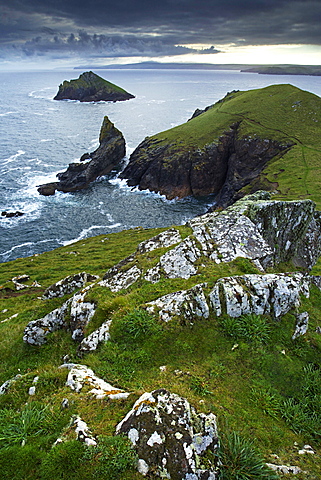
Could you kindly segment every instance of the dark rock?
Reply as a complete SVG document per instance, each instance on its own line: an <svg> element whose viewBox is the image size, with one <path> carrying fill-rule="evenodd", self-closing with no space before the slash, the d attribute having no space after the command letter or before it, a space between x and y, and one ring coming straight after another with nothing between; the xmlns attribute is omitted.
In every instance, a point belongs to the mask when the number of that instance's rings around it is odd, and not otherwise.
<svg viewBox="0 0 321 480"><path fill-rule="evenodd" d="M134 98L134 96L123 89L105 80L91 71L84 73L77 79L65 81L59 86L59 90L57 94L54 98L54 100L63 100L67 99L74 100L79 100L80 102L117 101L122 101Z"/></svg>
<svg viewBox="0 0 321 480"><path fill-rule="evenodd" d="M133 444L139 457L138 470L144 475L154 475L175 480L215 480L217 477L215 472L214 453L218 445L216 419L213 414L206 415L202 413L197 413L187 400L164 389L160 389L149 393L145 393L138 399L133 408L116 427L116 433L127 435Z"/></svg>
<svg viewBox="0 0 321 480"><path fill-rule="evenodd" d="M8 218L19 217L24 215L24 213L19 211L13 212L2 211L1 214L1 216Z"/></svg>
<svg viewBox="0 0 321 480"><path fill-rule="evenodd" d="M197 148L187 150L179 146L167 144L152 138L146 138L135 150L130 157L129 163L120 176L126 179L129 186L137 186L142 190L146 189L163 194L169 199L180 198L191 195L202 196L218 193L217 206L225 207L235 201L235 194L242 188L259 175L269 160L287 150L291 145L283 145L276 141L254 137L248 137L238 138L238 131L239 123L235 123L219 138L219 142L205 145L203 149Z"/></svg>
<svg viewBox="0 0 321 480"><path fill-rule="evenodd" d="M54 195L59 185L59 182L51 182L51 183L40 185L37 190L41 195L48 196Z"/></svg>
<svg viewBox="0 0 321 480"><path fill-rule="evenodd" d="M59 181L38 186L38 192L43 195L53 195L56 190L64 192L71 192L85 188L98 177L109 173L114 169L120 166L121 161L125 155L125 141L122 134L105 115L100 132L99 142L100 142L98 149L91 153L86 153L80 158L81 163L71 163L66 171L57 175Z"/></svg>

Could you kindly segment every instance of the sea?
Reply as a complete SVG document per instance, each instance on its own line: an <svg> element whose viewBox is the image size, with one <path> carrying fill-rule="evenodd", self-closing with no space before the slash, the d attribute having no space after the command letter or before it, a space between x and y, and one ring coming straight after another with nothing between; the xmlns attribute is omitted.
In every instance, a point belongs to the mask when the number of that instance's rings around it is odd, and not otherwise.
<svg viewBox="0 0 321 480"><path fill-rule="evenodd" d="M289 83L321 96L321 77L301 76L262 75L231 70L100 70L97 74L135 95L134 99L122 102L81 103L77 101L53 101L61 82L79 77L81 70L62 70L17 72L0 72L0 114L1 136L0 163L0 263L22 257L31 256L93 236L139 227L148 228L184 224L191 218L206 212L215 200L214 196L169 201L161 195L128 187L125 181L118 178L116 172L98 179L86 189L71 193L58 192L54 196L46 197L40 195L37 190L38 185L56 180L57 173L66 170L68 164L79 160L83 153L91 152L97 148L100 128L105 114L121 130L126 140L126 162L133 151L145 137L163 131L187 121L197 108L201 109L216 102L232 90L245 90L259 88L273 84ZM24 216L7 218L1 212L12 212L21 211Z"/></svg>

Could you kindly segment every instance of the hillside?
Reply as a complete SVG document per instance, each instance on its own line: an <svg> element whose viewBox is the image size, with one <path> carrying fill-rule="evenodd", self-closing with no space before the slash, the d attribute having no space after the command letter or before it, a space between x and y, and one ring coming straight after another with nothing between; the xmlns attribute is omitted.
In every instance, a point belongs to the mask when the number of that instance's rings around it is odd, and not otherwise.
<svg viewBox="0 0 321 480"><path fill-rule="evenodd" d="M122 175L131 186L138 185L140 189L147 189L164 194L168 198L183 197L189 195L201 196L216 193L218 204L224 207L246 194L262 188L266 190L277 190L281 198L291 199L298 198L311 198L321 207L320 187L321 175L319 162L321 151L320 131L321 119L321 99L317 96L290 85L274 85L262 89L232 92L212 106L200 112L189 121L183 124L145 139L132 154L128 165Z"/></svg>
<svg viewBox="0 0 321 480"><path fill-rule="evenodd" d="M264 191L236 203L225 210L193 219L186 225L169 229L145 230L140 228L91 238L41 255L18 259L0 266L1 301L0 324L2 339L0 350L0 461L2 478L18 480L133 479L154 478L232 480L241 479L272 480L280 477L265 462L290 471L284 478L303 480L318 480L321 475L320 449L321 345L320 325L321 285L319 267L315 265L321 250L321 216L310 199L283 203Z"/></svg>

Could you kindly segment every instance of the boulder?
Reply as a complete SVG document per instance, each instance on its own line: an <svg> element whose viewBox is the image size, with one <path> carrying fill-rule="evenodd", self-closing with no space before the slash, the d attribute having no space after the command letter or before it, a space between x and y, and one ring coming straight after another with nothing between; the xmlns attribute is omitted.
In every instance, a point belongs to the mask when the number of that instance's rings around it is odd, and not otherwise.
<svg viewBox="0 0 321 480"><path fill-rule="evenodd" d="M53 100L64 100L68 99L73 100L78 100L81 102L87 102L110 101L114 102L127 100L135 97L121 88L105 80L91 71L80 74L78 79L63 82L59 87L59 90Z"/></svg>
<svg viewBox="0 0 321 480"><path fill-rule="evenodd" d="M214 414L197 413L187 400L164 389L160 389L142 395L135 403L132 409L116 427L116 434L122 434L128 436L138 454L138 470L144 475L156 475L162 478L170 478L174 480L213 480L217 479L214 453L218 445L216 418Z"/></svg>
<svg viewBox="0 0 321 480"><path fill-rule="evenodd" d="M88 185L100 176L108 174L114 169L119 167L125 155L125 141L123 135L114 125L107 116L105 116L101 127L99 139L100 145L95 151L89 154L85 154L86 158L78 163L71 163L65 172L57 173L58 181L38 186L38 192L43 195L53 195L56 190L64 192L70 192L80 190L87 187Z"/></svg>

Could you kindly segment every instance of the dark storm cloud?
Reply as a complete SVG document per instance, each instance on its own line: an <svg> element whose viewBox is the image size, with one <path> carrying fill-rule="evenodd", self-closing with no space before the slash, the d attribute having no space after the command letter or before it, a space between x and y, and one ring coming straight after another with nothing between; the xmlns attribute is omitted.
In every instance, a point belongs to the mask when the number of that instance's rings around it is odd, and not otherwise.
<svg viewBox="0 0 321 480"><path fill-rule="evenodd" d="M176 45L203 43L213 45L217 44L232 43L245 45L294 43L299 44L321 44L320 28L321 14L321 2L316 0L164 0L157 2L153 0L31 0L2 0L2 9L0 31L5 49L20 48L28 55L41 54L55 50L62 53L81 51L91 53L97 48L96 54L104 56L141 55L175 55L189 51ZM216 53L214 48L205 53Z"/></svg>

